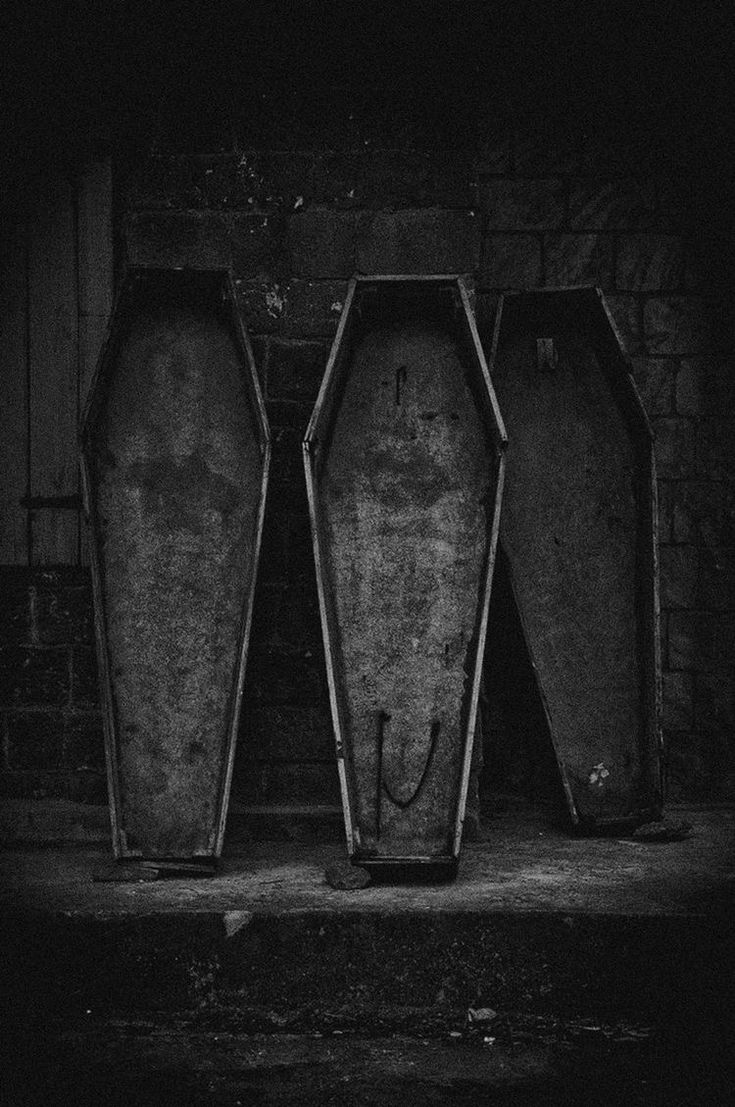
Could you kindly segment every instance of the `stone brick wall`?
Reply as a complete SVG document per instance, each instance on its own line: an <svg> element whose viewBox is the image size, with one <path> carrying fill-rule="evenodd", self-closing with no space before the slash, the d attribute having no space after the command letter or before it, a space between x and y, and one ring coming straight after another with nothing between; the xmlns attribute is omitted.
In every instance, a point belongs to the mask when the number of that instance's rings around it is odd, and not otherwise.
<svg viewBox="0 0 735 1107"><path fill-rule="evenodd" d="M733 661L735 654L735 449L735 351L729 295L734 262L726 239L700 217L690 192L672 178L602 161L579 137L551 145L535 131L520 131L494 142L486 138L454 150L379 148L372 143L290 149L224 147L189 153L165 151L119 160L115 168L116 222L121 261L146 265L231 266L254 349L273 432L274 454L246 687L245 715L235 771L233 796L247 803L338 803L300 445L352 272L461 272L468 278L487 349L498 296L502 290L593 283L602 287L619 328L655 433L660 492L661 598L669 798L718 799L735 796ZM59 794L98 799L103 794L101 737L92 658L91 608L85 571L13 571L5 574L1 698L4 790L26 795Z"/></svg>
<svg viewBox="0 0 735 1107"><path fill-rule="evenodd" d="M0 623L0 732L2 739L2 765L0 769L0 794L19 799L65 798L87 803L106 803L103 739L95 658L91 586L86 569L35 570L3 567L2 572L3 617Z"/></svg>

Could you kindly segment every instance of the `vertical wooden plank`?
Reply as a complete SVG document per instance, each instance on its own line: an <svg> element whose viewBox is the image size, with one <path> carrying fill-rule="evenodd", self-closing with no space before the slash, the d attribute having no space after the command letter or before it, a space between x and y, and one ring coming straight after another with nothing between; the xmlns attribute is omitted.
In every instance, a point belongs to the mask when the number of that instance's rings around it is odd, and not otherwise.
<svg viewBox="0 0 735 1107"><path fill-rule="evenodd" d="M77 234L79 313L79 371L78 418L82 414L90 386L96 367L111 312L113 292L112 189L111 159L87 165L79 179L77 189ZM89 566L90 559L86 526L81 524L81 563Z"/></svg>
<svg viewBox="0 0 735 1107"><path fill-rule="evenodd" d="M0 562L4 564L26 564L28 557L27 510L20 504L27 491L28 453L27 326L27 267L26 226L22 224L4 227L0 241Z"/></svg>
<svg viewBox="0 0 735 1107"><path fill-rule="evenodd" d="M78 211L78 232L80 339L80 378L79 401L82 411L91 379L94 373L111 310L113 285L112 218L112 190L111 161L107 160L88 165L79 180L77 197Z"/></svg>
<svg viewBox="0 0 735 1107"><path fill-rule="evenodd" d="M71 496L79 492L76 437L78 393L78 317L76 223L72 186L59 178L43 180L38 187L29 234L29 298L30 497L40 500ZM33 564L72 564L78 561L79 521L77 511L39 504L32 513L30 558Z"/></svg>

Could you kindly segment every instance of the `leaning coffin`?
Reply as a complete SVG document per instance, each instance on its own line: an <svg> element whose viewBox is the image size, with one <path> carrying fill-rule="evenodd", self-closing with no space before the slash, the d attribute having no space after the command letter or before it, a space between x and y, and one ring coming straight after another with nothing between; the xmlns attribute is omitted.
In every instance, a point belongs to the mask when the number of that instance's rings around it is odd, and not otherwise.
<svg viewBox="0 0 735 1107"><path fill-rule="evenodd" d="M225 272L132 270L122 286L82 425L81 438L85 504L92 530L91 555L95 596L98 655L105 712L106 750L114 851L117 857L168 858L216 858L221 852L237 728L261 532L270 448L267 424L249 342L237 314L233 285Z"/></svg>
<svg viewBox="0 0 735 1107"><path fill-rule="evenodd" d="M450 878L456 872L467 789L501 497L505 435L464 287L455 276L426 278L356 278L351 283L317 403L308 428L304 450L325 649L349 854L353 860L384 876Z"/></svg>
<svg viewBox="0 0 735 1107"><path fill-rule="evenodd" d="M501 300L496 323L490 370L511 438L500 541L509 564L511 583L545 710L572 821L582 831L613 829L661 816L660 676L657 573L657 506L652 434L602 295L593 288L505 295Z"/></svg>

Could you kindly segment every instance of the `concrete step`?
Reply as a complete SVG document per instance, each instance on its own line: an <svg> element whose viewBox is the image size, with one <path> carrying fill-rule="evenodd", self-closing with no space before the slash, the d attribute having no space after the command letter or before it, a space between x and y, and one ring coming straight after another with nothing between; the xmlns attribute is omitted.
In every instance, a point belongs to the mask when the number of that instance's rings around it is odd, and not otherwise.
<svg viewBox="0 0 735 1107"><path fill-rule="evenodd" d="M662 1011L684 1010L693 1019L732 1004L733 926L733 810L682 810L694 828L685 841L652 844L625 839L576 839L545 823L511 815L495 820L484 841L466 845L457 881L441 886L372 886L359 891L339 892L325 884L324 869L344 855L337 845L262 842L231 845L215 878L162 880L143 884L99 884L91 875L110 860L106 850L92 848L13 850L0 854L0 940L5 958L4 985L9 1004L21 1011L29 1001L50 1014L96 1012L208 1012L246 1032L294 1027L301 1031L360 1028L367 1021L392 1033L464 1020L470 1007L558 1017L654 1019Z"/></svg>

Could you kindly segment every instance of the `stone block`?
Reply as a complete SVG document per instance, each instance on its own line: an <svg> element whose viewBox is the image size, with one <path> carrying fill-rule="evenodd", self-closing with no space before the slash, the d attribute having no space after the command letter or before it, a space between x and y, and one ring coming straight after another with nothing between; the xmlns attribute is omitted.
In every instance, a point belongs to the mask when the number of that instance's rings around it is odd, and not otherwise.
<svg viewBox="0 0 735 1107"><path fill-rule="evenodd" d="M554 287L583 284L592 284L607 288L613 285L613 260L612 237L608 235L590 234L549 234L544 237L545 285Z"/></svg>
<svg viewBox="0 0 735 1107"><path fill-rule="evenodd" d="M70 684L69 649L60 647L5 647L0 650L0 704L7 707L32 706L65 706L69 700Z"/></svg>
<svg viewBox="0 0 735 1107"><path fill-rule="evenodd" d="M412 208L430 206L454 208L470 208L476 200L474 163L468 154L435 150L430 153L414 149L371 149L324 152L316 157L314 177L314 201L339 210L360 208L381 209Z"/></svg>
<svg viewBox="0 0 735 1107"><path fill-rule="evenodd" d="M655 452L657 472L660 477L681 479L694 476L695 467L695 428L689 420L676 417L665 417L652 419L655 436Z"/></svg>
<svg viewBox="0 0 735 1107"><path fill-rule="evenodd" d="M696 463L697 475L703 478L731 482L735 479L735 412L725 413L722 418L712 417L700 419L697 423L696 448Z"/></svg>
<svg viewBox="0 0 735 1107"><path fill-rule="evenodd" d="M228 217L228 225L230 236L230 252L232 271L236 278L265 280L282 272L286 263L282 255L282 220L279 214L254 212L252 213L235 213Z"/></svg>
<svg viewBox="0 0 735 1107"><path fill-rule="evenodd" d="M428 208L419 210L383 211L361 217L357 235L356 265L359 271L366 274L405 273L463 273L474 270L478 266L480 250L480 218L472 212Z"/></svg>
<svg viewBox="0 0 735 1107"><path fill-rule="evenodd" d="M640 291L665 291L681 289L684 271L684 260L682 240L679 236L655 234L636 234L632 235L620 235L617 240L615 285L621 290Z"/></svg>
<svg viewBox="0 0 735 1107"><path fill-rule="evenodd" d="M266 391L269 399L293 399L312 404L316 399L324 372L327 358L326 346L325 342L303 341L283 341L273 340L270 345L268 361Z"/></svg>
<svg viewBox="0 0 735 1107"><path fill-rule="evenodd" d="M170 210L174 211L246 209L266 201L263 178L249 172L247 155L231 155L226 157L205 159L189 158L153 157L137 160L134 165L125 166L118 175L120 202L123 210Z"/></svg>
<svg viewBox="0 0 735 1107"><path fill-rule="evenodd" d="M87 646L76 644L72 650L71 704L76 707L99 707L101 699L95 646Z"/></svg>
<svg viewBox="0 0 735 1107"><path fill-rule="evenodd" d="M612 180L606 179L578 179L570 183L568 221L571 229L586 231L600 230L617 231L650 229L654 224L656 207L655 189L651 182L626 179Z"/></svg>
<svg viewBox="0 0 735 1107"><path fill-rule="evenodd" d="M719 674L705 673L697 673L695 679L695 694L694 703L697 727L702 730L732 729L735 725L735 682L730 678L724 677Z"/></svg>
<svg viewBox="0 0 735 1107"><path fill-rule="evenodd" d="M732 660L735 655L735 614L698 611L679 611L670 613L668 620L668 663L670 669L727 674L732 677Z"/></svg>
<svg viewBox="0 0 735 1107"><path fill-rule="evenodd" d="M314 162L313 185L313 198L316 203L339 209L350 209L369 205L371 184L368 166L372 151L351 150L347 151L326 151L317 155ZM420 156L413 164L413 174L409 169L408 178L397 184L397 191L407 190L410 195L418 187L426 172L426 161ZM394 171L397 181L401 181L401 171L394 162Z"/></svg>
<svg viewBox="0 0 735 1107"><path fill-rule="evenodd" d="M679 364L678 359L638 356L631 359L632 374L648 417L670 416L674 414L674 393L676 377Z"/></svg>
<svg viewBox="0 0 735 1107"><path fill-rule="evenodd" d="M63 743L64 717L62 713L57 711L26 711L10 713L7 718L7 762L9 770L18 771L28 771L32 770L51 771L61 768L63 761Z"/></svg>
<svg viewBox="0 0 735 1107"><path fill-rule="evenodd" d="M381 150L367 149L356 156L352 166L353 190L348 190L347 199L356 201L359 206L377 208L423 206L431 201L430 177L431 165L428 153L414 150ZM345 179L350 177L349 167Z"/></svg>
<svg viewBox="0 0 735 1107"><path fill-rule="evenodd" d="M76 771L90 771L103 772L105 768L104 734L101 713L72 713L66 717L63 744L63 761L66 768Z"/></svg>
<svg viewBox="0 0 735 1107"><path fill-rule="evenodd" d="M712 357L682 358L676 381L676 409L679 414L695 416L718 415L735 412L735 357L731 356Z"/></svg>
<svg viewBox="0 0 735 1107"><path fill-rule="evenodd" d="M717 300L691 296L653 296L646 300L644 308L644 330L646 347L649 353L655 355L683 355L710 354L720 351L728 353L732 343L729 325L722 303Z"/></svg>
<svg viewBox="0 0 735 1107"><path fill-rule="evenodd" d="M315 705L273 704L255 706L246 713L241 731L242 754L250 761L291 762L329 762L335 755L328 700Z"/></svg>
<svg viewBox="0 0 735 1107"><path fill-rule="evenodd" d="M33 585L33 613L38 642L50 645L66 643L90 643L94 637L94 614L91 581L87 574L83 581L76 582L40 575L35 578Z"/></svg>
<svg viewBox="0 0 735 1107"><path fill-rule="evenodd" d="M286 284L275 280L249 280L237 279L235 282L239 309L250 334L267 335L279 332L283 327Z"/></svg>
<svg viewBox="0 0 735 1107"><path fill-rule="evenodd" d="M324 208L312 208L290 216L288 228L288 246L291 264L290 269L294 276L323 278L352 276L355 266L355 245L356 215L350 212L332 210Z"/></svg>
<svg viewBox="0 0 735 1107"><path fill-rule="evenodd" d="M735 546L735 490L725 484L708 481L684 481L672 486L672 504L673 536L674 542L691 542L698 545L711 546Z"/></svg>
<svg viewBox="0 0 735 1107"><path fill-rule="evenodd" d="M725 612L735 611L735 550L731 547L716 547L701 550L699 554L699 573L696 598L696 606L709 610Z"/></svg>
<svg viewBox="0 0 735 1107"><path fill-rule="evenodd" d="M566 184L558 178L544 178L529 180L486 177L479 181L479 205L487 220L488 230L493 231L551 230L561 226L565 212Z"/></svg>
<svg viewBox="0 0 735 1107"><path fill-rule="evenodd" d="M538 236L526 234L490 234L484 240L479 279L484 286L495 289L524 289L539 286L541 279L541 244Z"/></svg>
<svg viewBox="0 0 735 1107"><path fill-rule="evenodd" d="M30 575L27 570L19 570L3 567L0 574L0 646L29 644L32 639L31 619L29 589Z"/></svg>
<svg viewBox="0 0 735 1107"><path fill-rule="evenodd" d="M254 150L245 150L237 161L238 190L243 195L245 204L267 207L277 206L285 211L297 211L311 202L315 193L314 171L315 165L314 155L309 153Z"/></svg>
<svg viewBox="0 0 735 1107"><path fill-rule="evenodd" d="M699 569L698 550L693 546L663 546L660 550L660 598L662 609L684 609L696 606L697 586Z"/></svg>
<svg viewBox="0 0 735 1107"><path fill-rule="evenodd" d="M694 678L690 673L673 672L663 674L663 725L666 730L691 730L693 722L693 712Z"/></svg>
<svg viewBox="0 0 735 1107"><path fill-rule="evenodd" d="M131 265L157 267L228 268L232 262L231 233L227 219L223 214L207 212L136 212L125 217L122 230L127 259Z"/></svg>
<svg viewBox="0 0 735 1107"><path fill-rule="evenodd" d="M429 157L429 168L426 189L426 201L429 206L466 210L474 208L478 201L478 181L473 152L456 150L452 151L434 150Z"/></svg>
<svg viewBox="0 0 735 1107"><path fill-rule="evenodd" d="M318 281L294 280L286 286L283 331L285 335L296 337L327 337L331 339L336 332L347 291L347 282L343 280L322 280Z"/></svg>

